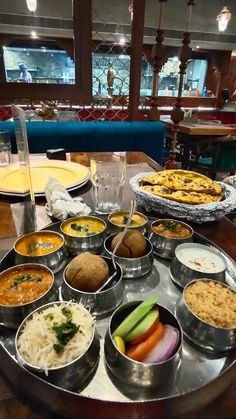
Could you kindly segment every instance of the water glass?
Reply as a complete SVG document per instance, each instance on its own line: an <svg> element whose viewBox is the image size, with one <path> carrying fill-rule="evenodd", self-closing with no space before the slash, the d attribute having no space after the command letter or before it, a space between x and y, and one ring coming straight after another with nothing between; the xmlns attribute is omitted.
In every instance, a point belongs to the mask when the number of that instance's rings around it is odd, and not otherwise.
<svg viewBox="0 0 236 419"><path fill-rule="evenodd" d="M93 187L95 202L95 212L101 214L107 214L121 209L122 205L122 198L126 172L126 155L113 153L102 153L96 155L90 159L91 177Z"/></svg>
<svg viewBox="0 0 236 419"><path fill-rule="evenodd" d="M11 164L12 160L11 147L11 142L10 133L7 131L2 131L4 132L0 132L0 166L6 166L10 164Z"/></svg>

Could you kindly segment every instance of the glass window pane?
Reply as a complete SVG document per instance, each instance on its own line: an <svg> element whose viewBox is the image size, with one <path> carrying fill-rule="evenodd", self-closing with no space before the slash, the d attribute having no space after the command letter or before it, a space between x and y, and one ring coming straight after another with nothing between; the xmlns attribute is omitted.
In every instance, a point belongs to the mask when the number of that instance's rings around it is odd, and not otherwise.
<svg viewBox="0 0 236 419"><path fill-rule="evenodd" d="M4 47L4 61L7 81L10 82L42 83L73 84L75 81L75 74L74 63L67 53L67 52L55 45L55 47L46 46L43 42L41 46L21 47Z"/></svg>

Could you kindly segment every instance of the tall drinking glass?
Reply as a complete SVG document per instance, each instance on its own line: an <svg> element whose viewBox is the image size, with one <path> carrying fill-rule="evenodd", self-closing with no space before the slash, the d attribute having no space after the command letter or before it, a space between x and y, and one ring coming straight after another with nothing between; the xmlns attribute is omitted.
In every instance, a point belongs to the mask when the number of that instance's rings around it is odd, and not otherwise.
<svg viewBox="0 0 236 419"><path fill-rule="evenodd" d="M11 145L11 141L10 134L8 131L3 131L1 132L0 133L0 166L6 166L12 163Z"/></svg>
<svg viewBox="0 0 236 419"><path fill-rule="evenodd" d="M122 154L110 153L100 153L91 158L90 162L91 174L91 178L93 186L95 203L95 212L101 214L107 214L121 209L122 205L122 198L126 172L126 156Z"/></svg>

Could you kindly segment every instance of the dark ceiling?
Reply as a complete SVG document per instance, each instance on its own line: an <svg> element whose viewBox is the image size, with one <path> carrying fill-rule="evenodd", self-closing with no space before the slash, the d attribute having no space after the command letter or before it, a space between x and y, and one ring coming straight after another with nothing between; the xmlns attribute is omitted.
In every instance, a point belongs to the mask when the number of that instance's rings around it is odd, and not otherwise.
<svg viewBox="0 0 236 419"><path fill-rule="evenodd" d="M72 0L38 0L38 7L33 17L27 9L26 0L0 0L0 33L30 34L33 28L40 35L66 37L72 37L72 31L73 27L72 18ZM193 47L220 49L225 49L232 50L236 49L236 0L196 0L196 4L193 9L191 24L192 42ZM123 34L129 37L130 31L130 15L128 9L130 0L92 0L93 16L93 38L111 40ZM171 45L180 45L183 32L185 28L186 6L187 0L169 0L164 4L163 25L165 29L165 43ZM155 29L157 25L160 5L158 0L146 0L145 29L144 43L154 44L155 40ZM232 18L226 31L221 35L218 31L216 17L223 6L227 6L232 14Z"/></svg>

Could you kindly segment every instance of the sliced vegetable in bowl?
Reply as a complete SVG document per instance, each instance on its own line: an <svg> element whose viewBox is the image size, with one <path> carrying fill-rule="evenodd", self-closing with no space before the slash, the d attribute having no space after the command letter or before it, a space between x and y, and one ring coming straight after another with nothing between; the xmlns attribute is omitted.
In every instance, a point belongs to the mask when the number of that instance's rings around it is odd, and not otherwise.
<svg viewBox="0 0 236 419"><path fill-rule="evenodd" d="M177 327L169 324L165 324L160 320L159 309L156 303L158 299L157 297L151 297L144 301L128 314L119 325L112 334L112 336L118 350L132 360L145 363L158 363L166 361L174 355L179 346L180 340L180 332ZM120 343L122 340L122 346Z"/></svg>

